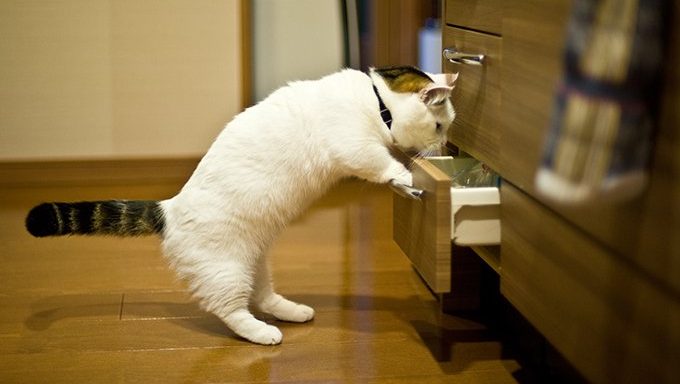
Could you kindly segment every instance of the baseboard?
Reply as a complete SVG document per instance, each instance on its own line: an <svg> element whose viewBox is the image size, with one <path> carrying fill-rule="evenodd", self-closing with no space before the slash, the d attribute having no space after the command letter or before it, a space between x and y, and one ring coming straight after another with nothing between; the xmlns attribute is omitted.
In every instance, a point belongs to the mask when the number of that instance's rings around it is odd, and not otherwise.
<svg viewBox="0 0 680 384"><path fill-rule="evenodd" d="M200 159L196 158L174 158L170 159L143 159L97 160L49 161L30 161L0 162L0 187L64 186L93 185L112 185L125 183L146 184L157 184L176 183L181 185L189 178Z"/></svg>

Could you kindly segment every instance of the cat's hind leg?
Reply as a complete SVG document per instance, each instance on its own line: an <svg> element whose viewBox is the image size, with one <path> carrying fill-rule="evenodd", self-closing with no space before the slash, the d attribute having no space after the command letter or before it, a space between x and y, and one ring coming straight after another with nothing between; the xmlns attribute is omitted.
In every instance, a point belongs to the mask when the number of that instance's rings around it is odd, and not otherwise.
<svg viewBox="0 0 680 384"><path fill-rule="evenodd" d="M255 289L253 297L253 304L262 312L273 316L280 320L290 322L306 322L312 320L315 314L314 309L306 305L297 303L287 299L274 291L272 284L272 280L267 261L263 256L259 262L255 282Z"/></svg>
<svg viewBox="0 0 680 384"><path fill-rule="evenodd" d="M202 307L217 316L237 335L257 344L270 345L279 344L282 340L282 334L278 328L255 318L248 309L250 297L252 296L254 284L252 271L256 268L249 268L248 264L241 261L220 260L211 262L203 261L193 267L194 271L189 281L194 296L199 299Z"/></svg>
<svg viewBox="0 0 680 384"><path fill-rule="evenodd" d="M276 327L268 324L255 318L247 309L240 308L223 317L222 319L230 329L240 336L256 344L269 345L273 345L280 344L282 340L282 332Z"/></svg>

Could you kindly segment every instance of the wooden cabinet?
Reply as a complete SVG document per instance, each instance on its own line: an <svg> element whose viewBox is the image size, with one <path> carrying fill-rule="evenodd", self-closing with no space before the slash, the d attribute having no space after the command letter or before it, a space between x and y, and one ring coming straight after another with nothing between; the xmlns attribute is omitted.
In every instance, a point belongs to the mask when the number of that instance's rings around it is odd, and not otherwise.
<svg viewBox="0 0 680 384"><path fill-rule="evenodd" d="M678 96L678 38L669 39L675 44L669 51L664 102L657 140L649 189L641 198L621 205L602 204L583 208L565 207L541 198L534 189L533 180L542 152L544 140L553 110L553 96L559 84L561 73L562 52L570 1L545 3L513 0L506 2L504 9L502 84L503 145L500 152L501 172L504 178L545 204L606 247L619 254L647 274L680 293L680 237L674 234L680 233L680 192L678 184L680 173L677 154L680 150L680 140L678 129L680 100Z"/></svg>
<svg viewBox="0 0 680 384"><path fill-rule="evenodd" d="M539 1L507 0L503 10L504 17L503 30L503 64L501 69L503 101L501 105L503 145L500 152L501 169L504 179L533 194L533 184L534 174L540 161L544 141L553 107L553 97L561 76L561 62L568 18L570 0L551 1L549 5Z"/></svg>
<svg viewBox="0 0 680 384"><path fill-rule="evenodd" d="M502 210L503 238L501 248L501 287L503 295L590 381L600 383L627 382L671 383L677 380L680 338L680 313L677 296L671 291L659 287L658 282L650 278L619 255L602 246L545 205L539 203L509 182L502 187Z"/></svg>
<svg viewBox="0 0 680 384"><path fill-rule="evenodd" d="M663 93L663 104L649 188L643 196L623 204L598 204L580 208L565 206L546 200L536 192L533 183L553 109L553 98L560 81L563 45L570 8L568 1L549 2L513 0L505 2L503 10L503 53L501 92L501 133L500 172L505 181L502 190L501 291L556 347L585 377L595 382L677 382L680 378L680 265L680 117L679 113L680 35L677 27L673 30ZM674 18L680 19L676 5Z"/></svg>
<svg viewBox="0 0 680 384"><path fill-rule="evenodd" d="M458 116L450 130L449 140L453 145L486 163L501 175L501 241L498 265L502 293L584 377L593 382L680 382L680 289L680 26L680 5L672 6L673 18L661 100L660 121L654 152L649 186L642 196L622 204L600 204L583 208L564 206L545 199L536 192L534 180L553 110L554 97L561 80L564 45L572 1L506 0L447 0L444 4L443 48L454 47L460 51L485 55L485 65L475 66L444 62L445 71L460 73L454 101ZM424 264L449 260L452 272L433 286L456 285L455 255L445 252L450 240L444 236L439 241L438 254L415 243L409 245ZM401 220L400 227L427 232L429 223L403 213L413 207L395 202L395 216ZM442 202L425 202L427 215L443 223L451 208Z"/></svg>
<svg viewBox="0 0 680 384"><path fill-rule="evenodd" d="M446 25L464 27L468 29L493 34L500 35L502 30L503 0L480 0L456 1L446 0L444 10L444 17Z"/></svg>
<svg viewBox="0 0 680 384"><path fill-rule="evenodd" d="M501 14L498 0L485 0L466 3L448 1L445 6L446 24L443 28L444 47L485 55L485 65L475 67L461 66L448 62L443 63L446 72L460 72L454 96L457 117L449 131L449 141L494 169L499 169L500 135L500 110ZM478 303L473 299L475 281L478 277L478 266L473 259L478 257L467 247L462 247L452 244L456 227L456 217L452 209L460 198L451 187L451 173L444 172L427 160L415 160L413 164L414 186L425 191L421 201L415 201L394 195L394 238L432 291L438 294L448 294L441 298L451 304L451 309L474 309ZM470 243L457 238L454 243L471 245L495 271L499 270L499 253L496 241L485 240L479 243L475 240ZM475 223L497 221L500 214L497 202L488 204L487 200L482 206L468 207L475 210L474 219Z"/></svg>

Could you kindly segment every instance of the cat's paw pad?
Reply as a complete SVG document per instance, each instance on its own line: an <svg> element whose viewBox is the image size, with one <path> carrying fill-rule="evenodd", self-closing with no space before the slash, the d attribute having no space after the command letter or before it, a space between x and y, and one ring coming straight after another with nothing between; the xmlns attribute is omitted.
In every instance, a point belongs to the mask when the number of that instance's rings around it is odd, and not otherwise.
<svg viewBox="0 0 680 384"><path fill-rule="evenodd" d="M248 335L243 335L245 338L254 343L265 345L276 345L281 343L282 339L282 333L277 327L269 325L265 325Z"/></svg>

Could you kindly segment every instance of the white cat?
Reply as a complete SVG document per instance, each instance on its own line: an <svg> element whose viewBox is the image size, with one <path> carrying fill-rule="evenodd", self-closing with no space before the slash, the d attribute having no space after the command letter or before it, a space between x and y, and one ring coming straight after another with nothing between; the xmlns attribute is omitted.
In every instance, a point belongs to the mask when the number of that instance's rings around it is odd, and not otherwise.
<svg viewBox="0 0 680 384"><path fill-rule="evenodd" d="M255 318L248 309L252 306L283 321L306 322L314 318L314 310L307 306L289 301L274 291L265 255L269 246L286 225L339 180L353 176L377 183L396 183L408 186L412 184L411 172L389 154L391 146L423 153L437 150L446 140L446 131L456 115L449 98L456 75L429 75L411 67L394 67L385 69L372 69L368 74L354 70L344 70L314 81L293 82L277 90L264 100L236 116L219 135L179 194L166 201L113 201L66 203L44 203L32 209L26 220L27 229L35 236L79 234L105 234L123 236L157 233L161 235L163 252L178 275L188 283L193 295L204 309L216 315L239 336L258 344L279 344L283 338L279 329Z"/></svg>

